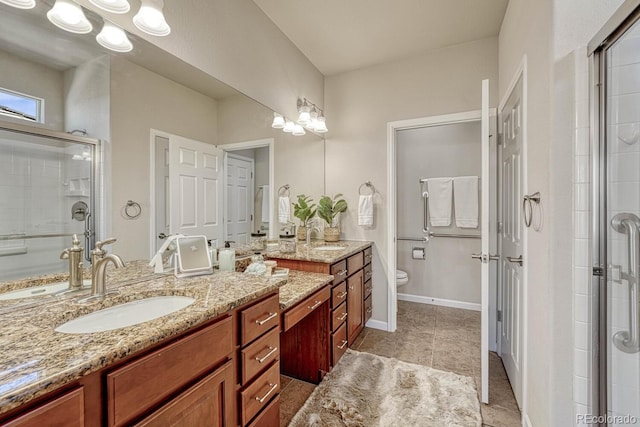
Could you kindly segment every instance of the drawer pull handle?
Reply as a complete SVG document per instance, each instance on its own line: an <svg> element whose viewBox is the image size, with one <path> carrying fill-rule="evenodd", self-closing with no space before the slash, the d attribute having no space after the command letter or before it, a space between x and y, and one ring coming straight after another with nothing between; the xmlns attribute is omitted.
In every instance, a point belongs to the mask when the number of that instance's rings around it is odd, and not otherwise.
<svg viewBox="0 0 640 427"><path fill-rule="evenodd" d="M368 260L371 260L372 259L372 255L367 255L364 257Z"/></svg>
<svg viewBox="0 0 640 427"><path fill-rule="evenodd" d="M277 349L279 348L275 347L268 346L269 351L270 350L266 355L261 358L259 357L255 357L255 360L259 362L257 363L262 363L272 355L279 350Z"/></svg>
<svg viewBox="0 0 640 427"><path fill-rule="evenodd" d="M336 347L339 349L344 349L347 344L347 340L342 340L342 344Z"/></svg>
<svg viewBox="0 0 640 427"><path fill-rule="evenodd" d="M372 312L372 308L368 308L366 312L369 314L373 313Z"/></svg>
<svg viewBox="0 0 640 427"><path fill-rule="evenodd" d="M314 310L316 308L320 305L321 305L323 301L315 301L315 303L313 306L309 306L307 307L311 310Z"/></svg>
<svg viewBox="0 0 640 427"><path fill-rule="evenodd" d="M348 270L346 269L343 270L336 273L336 276L343 276L347 274Z"/></svg>
<svg viewBox="0 0 640 427"><path fill-rule="evenodd" d="M263 325L269 321L277 316L277 313L272 313L270 312L267 318L266 318L262 320L255 320L256 324L261 325L259 326Z"/></svg>
<svg viewBox="0 0 640 427"><path fill-rule="evenodd" d="M366 274L367 277L371 277L372 273L371 271L367 271Z"/></svg>
<svg viewBox="0 0 640 427"><path fill-rule="evenodd" d="M259 403L263 403L268 396L276 389L278 385L277 383L273 384L274 383L269 383L270 388L269 390L262 398L256 397L255 398Z"/></svg>
<svg viewBox="0 0 640 427"><path fill-rule="evenodd" d="M345 313L340 317L337 319L340 321L342 321L346 319L348 314L346 313Z"/></svg>
<svg viewBox="0 0 640 427"><path fill-rule="evenodd" d="M343 292L337 295L338 300L339 299L343 299L347 296L347 292Z"/></svg>
<svg viewBox="0 0 640 427"><path fill-rule="evenodd" d="M349 290L353 290L352 291L354 290L354 286L349 286Z"/></svg>

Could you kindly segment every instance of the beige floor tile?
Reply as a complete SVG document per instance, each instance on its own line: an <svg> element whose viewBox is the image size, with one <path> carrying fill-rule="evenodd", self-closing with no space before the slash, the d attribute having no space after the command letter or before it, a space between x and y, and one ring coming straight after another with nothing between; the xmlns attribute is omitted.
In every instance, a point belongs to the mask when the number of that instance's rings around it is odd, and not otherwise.
<svg viewBox="0 0 640 427"><path fill-rule="evenodd" d="M280 380L281 390L283 390L292 380L293 382L293 378L284 375L280 375Z"/></svg>
<svg viewBox="0 0 640 427"><path fill-rule="evenodd" d="M280 426L287 426L293 417L304 404L315 388L315 385L294 379L281 391L280 408Z"/></svg>
<svg viewBox="0 0 640 427"><path fill-rule="evenodd" d="M481 412L484 424L493 427L516 427L521 425L521 416L519 411L513 411L497 405L487 405L481 404Z"/></svg>

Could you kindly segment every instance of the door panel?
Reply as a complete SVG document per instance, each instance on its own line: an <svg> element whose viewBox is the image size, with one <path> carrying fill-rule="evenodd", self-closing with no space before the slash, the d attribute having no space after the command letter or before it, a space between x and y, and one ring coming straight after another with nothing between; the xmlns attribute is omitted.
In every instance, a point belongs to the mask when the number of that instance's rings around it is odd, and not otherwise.
<svg viewBox="0 0 640 427"><path fill-rule="evenodd" d="M234 241L238 243L250 243L250 234L253 228L253 221L254 201L253 190L254 186L253 179L253 175L254 163L253 159L243 157L231 154L227 154L227 179L226 177L227 194L226 240Z"/></svg>
<svg viewBox="0 0 640 427"><path fill-rule="evenodd" d="M502 321L500 327L500 354L517 401L521 405L522 395L522 362L521 341L523 333L522 324L523 289L522 266L515 262L509 261L508 257L517 258L523 254L522 238L523 234L523 226L521 202L523 196L522 181L522 152L523 134L522 129L523 121L521 105L522 93L522 78L520 78L499 114L500 126L502 133L502 142L499 148L501 191L499 199L499 220L503 225L499 238L502 259L500 263L501 273L499 308L502 312Z"/></svg>

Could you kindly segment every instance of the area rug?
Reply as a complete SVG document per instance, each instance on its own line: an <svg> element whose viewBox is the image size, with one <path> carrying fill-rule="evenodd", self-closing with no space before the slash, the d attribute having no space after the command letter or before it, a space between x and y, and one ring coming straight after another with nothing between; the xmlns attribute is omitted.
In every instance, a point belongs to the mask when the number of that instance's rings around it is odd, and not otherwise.
<svg viewBox="0 0 640 427"><path fill-rule="evenodd" d="M341 426L356 427L457 426L482 426L480 407L473 378L367 353L348 350L330 373L326 376L292 420L289 426L298 427L333 427Z"/></svg>

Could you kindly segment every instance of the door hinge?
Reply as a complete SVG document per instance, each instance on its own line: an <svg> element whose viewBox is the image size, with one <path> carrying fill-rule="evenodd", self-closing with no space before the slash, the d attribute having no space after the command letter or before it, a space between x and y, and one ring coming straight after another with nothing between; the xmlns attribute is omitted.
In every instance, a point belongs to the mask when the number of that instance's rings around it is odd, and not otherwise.
<svg viewBox="0 0 640 427"><path fill-rule="evenodd" d="M500 146L502 145L503 141L503 134L499 133L498 134L497 141L497 145Z"/></svg>
<svg viewBox="0 0 640 427"><path fill-rule="evenodd" d="M499 310L497 312L497 321L500 322L502 321L502 312L503 311Z"/></svg>
<svg viewBox="0 0 640 427"><path fill-rule="evenodd" d="M597 266L592 268L592 275L601 277L604 276L604 271L603 267Z"/></svg>
<svg viewBox="0 0 640 427"><path fill-rule="evenodd" d="M253 214L250 214L250 220L253 221Z"/></svg>

